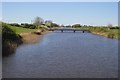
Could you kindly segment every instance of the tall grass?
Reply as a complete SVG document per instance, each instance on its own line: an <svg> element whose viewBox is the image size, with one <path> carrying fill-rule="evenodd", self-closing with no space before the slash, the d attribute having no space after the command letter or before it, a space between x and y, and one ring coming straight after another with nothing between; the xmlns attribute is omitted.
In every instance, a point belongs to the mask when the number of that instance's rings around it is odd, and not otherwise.
<svg viewBox="0 0 120 80"><path fill-rule="evenodd" d="M85 27L75 28L78 30L88 30L92 33L100 35L105 36L109 38L118 39L120 40L120 28L118 27L111 27L113 28L105 27L100 27L96 26L98 27Z"/></svg>
<svg viewBox="0 0 120 80"><path fill-rule="evenodd" d="M111 27L111 29L107 27L92 27L89 29L91 33L95 32L93 33L99 33L101 35L102 33L103 36L107 36L108 38L119 39L120 39L120 28L118 28L112 29Z"/></svg>

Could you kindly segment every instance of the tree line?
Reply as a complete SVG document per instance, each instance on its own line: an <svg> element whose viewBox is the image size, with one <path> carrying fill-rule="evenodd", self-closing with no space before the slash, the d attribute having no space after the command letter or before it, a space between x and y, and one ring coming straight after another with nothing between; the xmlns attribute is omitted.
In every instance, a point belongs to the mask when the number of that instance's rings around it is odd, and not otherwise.
<svg viewBox="0 0 120 80"><path fill-rule="evenodd" d="M54 28L58 27L56 28L61 27L71 28L75 28L88 27L86 28L90 27L88 28L93 27L102 27L112 29L119 29L120 27L116 26L112 27L114 26L111 24L106 25L108 26L98 26L84 25L78 24L68 25L64 26L66 25L60 25L51 21L52 20L44 20L44 19L40 17L36 17L31 24L29 23L20 23L22 24L15 23L11 23L8 25L19 27L26 28L35 29L39 29L43 27L50 28Z"/></svg>

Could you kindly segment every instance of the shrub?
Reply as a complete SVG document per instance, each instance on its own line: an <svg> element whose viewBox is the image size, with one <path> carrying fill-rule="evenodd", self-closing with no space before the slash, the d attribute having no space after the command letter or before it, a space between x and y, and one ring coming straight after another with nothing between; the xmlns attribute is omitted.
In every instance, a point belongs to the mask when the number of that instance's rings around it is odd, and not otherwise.
<svg viewBox="0 0 120 80"><path fill-rule="evenodd" d="M12 26L20 27L21 26L17 23L11 23L13 24L8 24Z"/></svg>
<svg viewBox="0 0 120 80"><path fill-rule="evenodd" d="M109 33L107 37L109 38L113 38L111 39L115 38L115 34Z"/></svg>

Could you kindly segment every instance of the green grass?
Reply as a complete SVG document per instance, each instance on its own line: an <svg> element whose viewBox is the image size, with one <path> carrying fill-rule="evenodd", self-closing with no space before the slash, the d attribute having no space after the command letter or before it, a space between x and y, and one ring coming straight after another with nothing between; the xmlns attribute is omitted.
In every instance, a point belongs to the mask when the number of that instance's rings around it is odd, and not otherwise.
<svg viewBox="0 0 120 80"><path fill-rule="evenodd" d="M114 37L112 38L119 39L120 41L120 29L111 29L109 30L108 28L100 27L83 27L79 28L75 28L78 30L88 30L92 33L93 32L98 33L98 32L102 34L103 33L105 34L102 36L108 35L106 36L110 35L114 35Z"/></svg>
<svg viewBox="0 0 120 80"><path fill-rule="evenodd" d="M111 29L99 27L95 28L91 28L90 31L92 32L96 32L97 33L98 32L102 34L103 33L105 34L102 36L107 35L107 37L108 37L111 38L112 37L113 38L115 39L119 39L120 41L120 30L118 29ZM111 35L110 37L108 36Z"/></svg>
<svg viewBox="0 0 120 80"><path fill-rule="evenodd" d="M112 29L108 31L108 34L113 34L117 37L116 38L120 40L120 30L118 29Z"/></svg>
<svg viewBox="0 0 120 80"><path fill-rule="evenodd" d="M79 27L81 28L76 28L76 30L89 30L89 27Z"/></svg>
<svg viewBox="0 0 120 80"><path fill-rule="evenodd" d="M37 29L32 29L24 28L20 27L12 26L9 25L8 27L14 31L15 31L16 35L17 34L28 32L33 32Z"/></svg>
<svg viewBox="0 0 120 80"><path fill-rule="evenodd" d="M12 52L13 54L18 45L22 44L23 43L22 38L18 35L20 34L15 34L17 33L10 28L12 27L8 25L3 23L2 26L2 45L3 43L2 48L2 56L7 56L11 54Z"/></svg>

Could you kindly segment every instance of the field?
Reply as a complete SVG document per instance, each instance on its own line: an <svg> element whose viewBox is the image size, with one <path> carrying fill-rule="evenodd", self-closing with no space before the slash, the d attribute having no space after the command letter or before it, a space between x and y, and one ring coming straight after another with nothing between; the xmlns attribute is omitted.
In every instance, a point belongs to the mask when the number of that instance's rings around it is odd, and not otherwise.
<svg viewBox="0 0 120 80"><path fill-rule="evenodd" d="M26 32L34 32L36 29L22 28L22 27L11 26L9 25L8 27L13 30L16 34L20 34Z"/></svg>

